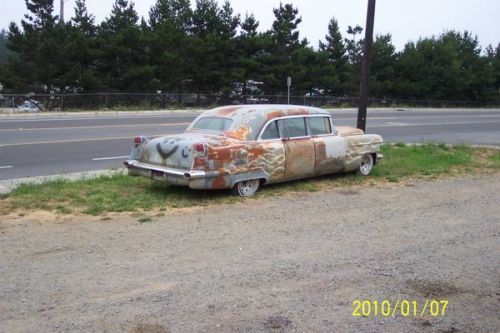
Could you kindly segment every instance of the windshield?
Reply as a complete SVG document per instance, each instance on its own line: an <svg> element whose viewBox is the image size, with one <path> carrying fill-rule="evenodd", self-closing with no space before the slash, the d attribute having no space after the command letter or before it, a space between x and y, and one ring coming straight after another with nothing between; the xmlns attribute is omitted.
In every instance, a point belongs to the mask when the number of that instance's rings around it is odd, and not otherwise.
<svg viewBox="0 0 500 333"><path fill-rule="evenodd" d="M193 126L192 128L194 129L214 131L218 131L220 132L227 131L230 127L232 123L232 119L227 118L215 117L203 117L205 118L200 118Z"/></svg>

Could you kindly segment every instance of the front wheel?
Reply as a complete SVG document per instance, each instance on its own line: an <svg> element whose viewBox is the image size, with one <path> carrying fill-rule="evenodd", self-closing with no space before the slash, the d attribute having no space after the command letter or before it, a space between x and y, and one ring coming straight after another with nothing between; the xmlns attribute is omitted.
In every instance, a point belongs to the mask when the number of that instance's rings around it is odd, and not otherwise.
<svg viewBox="0 0 500 333"><path fill-rule="evenodd" d="M371 154L363 154L361 162L358 168L358 171L361 175L366 176L370 174L372 170L374 163L373 155Z"/></svg>
<svg viewBox="0 0 500 333"><path fill-rule="evenodd" d="M260 186L260 180L258 179L255 179L251 180L247 180L236 183L233 189L233 192L238 195L243 197L247 196L251 196L255 194L259 188Z"/></svg>

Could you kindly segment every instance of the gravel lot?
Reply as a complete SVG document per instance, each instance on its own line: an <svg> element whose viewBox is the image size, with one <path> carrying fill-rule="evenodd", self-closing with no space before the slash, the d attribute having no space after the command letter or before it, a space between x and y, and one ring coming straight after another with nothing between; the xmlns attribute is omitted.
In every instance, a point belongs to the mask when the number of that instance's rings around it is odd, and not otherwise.
<svg viewBox="0 0 500 333"><path fill-rule="evenodd" d="M324 192L247 200L243 203L198 209L169 211L147 223L137 223L138 216L116 215L109 221L98 217L55 217L48 213L35 213L21 217L0 217L0 332L337 332L341 331L362 332L500 332L500 261L500 175L477 178L459 178L402 185L383 185L369 188L353 187ZM417 300L420 307L427 299L450 300L444 316L403 317L399 312L393 317L352 317L353 301L365 299L395 302L399 299Z"/></svg>

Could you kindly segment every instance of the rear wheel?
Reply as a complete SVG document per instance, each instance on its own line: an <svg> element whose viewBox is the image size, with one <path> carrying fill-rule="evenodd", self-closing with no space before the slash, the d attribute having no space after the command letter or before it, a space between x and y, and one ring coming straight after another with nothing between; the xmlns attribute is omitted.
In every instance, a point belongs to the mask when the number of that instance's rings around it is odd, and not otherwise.
<svg viewBox="0 0 500 333"><path fill-rule="evenodd" d="M361 162L358 168L358 171L361 175L366 176L370 174L373 168L374 162L373 155L371 154L363 154Z"/></svg>
<svg viewBox="0 0 500 333"><path fill-rule="evenodd" d="M258 179L254 179L250 180L247 180L236 183L233 189L233 192L238 195L243 197L247 196L251 196L255 194L259 188L260 186L260 180Z"/></svg>

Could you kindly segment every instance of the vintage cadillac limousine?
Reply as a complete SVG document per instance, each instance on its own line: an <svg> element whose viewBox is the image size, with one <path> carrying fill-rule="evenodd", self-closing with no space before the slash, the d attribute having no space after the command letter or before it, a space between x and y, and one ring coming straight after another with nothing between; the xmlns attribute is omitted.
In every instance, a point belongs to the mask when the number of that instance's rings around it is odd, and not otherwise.
<svg viewBox="0 0 500 333"><path fill-rule="evenodd" d="M202 113L191 123L183 134L166 136L150 139L143 136L136 137L128 160L124 163L130 175L147 177L177 185L188 186L193 189L232 189L241 196L253 195L262 185L299 179L340 172L358 171L361 175L368 175L381 156L379 152L382 141L381 135L366 134L361 130L349 127L335 127L329 112L313 107L285 105L240 105L216 108Z"/></svg>

